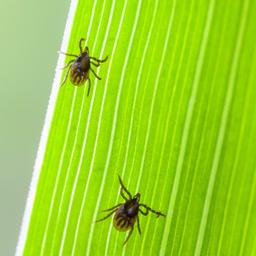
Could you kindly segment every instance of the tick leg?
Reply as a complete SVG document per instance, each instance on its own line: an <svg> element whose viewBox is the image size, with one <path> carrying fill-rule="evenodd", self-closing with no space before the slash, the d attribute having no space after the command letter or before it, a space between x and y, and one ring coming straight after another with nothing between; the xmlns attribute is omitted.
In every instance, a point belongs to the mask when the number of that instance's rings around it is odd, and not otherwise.
<svg viewBox="0 0 256 256"><path fill-rule="evenodd" d="M147 208L146 211L147 212L145 212L140 209L139 208L139 212L144 215L146 215L144 216L148 215L149 212Z"/></svg>
<svg viewBox="0 0 256 256"><path fill-rule="evenodd" d="M89 95L91 84L90 78L88 78L88 87L87 98Z"/></svg>
<svg viewBox="0 0 256 256"><path fill-rule="evenodd" d="M97 67L101 66L100 65L100 63L95 63L91 61L90 64L92 64Z"/></svg>
<svg viewBox="0 0 256 256"><path fill-rule="evenodd" d="M81 55L83 51L82 43L86 41L85 40L84 38L81 38L79 42L79 47Z"/></svg>
<svg viewBox="0 0 256 256"><path fill-rule="evenodd" d="M123 204L120 203L110 208L103 210L103 212L105 212L110 211L119 207Z"/></svg>
<svg viewBox="0 0 256 256"><path fill-rule="evenodd" d="M99 222L104 220L111 216L112 214L116 212L117 209L114 210L104 217L98 220L95 221L98 222Z"/></svg>
<svg viewBox="0 0 256 256"><path fill-rule="evenodd" d="M63 54L67 56L78 57L78 55L67 53L59 51L58 52L58 53Z"/></svg>
<svg viewBox="0 0 256 256"><path fill-rule="evenodd" d="M120 175L118 175L119 181L122 188L128 195L130 200L131 198L132 200L132 195L131 194L124 185L121 179Z"/></svg>
<svg viewBox="0 0 256 256"><path fill-rule="evenodd" d="M139 234L141 235L141 232L139 218L137 214L137 225Z"/></svg>
<svg viewBox="0 0 256 256"><path fill-rule="evenodd" d="M123 246L127 243L133 231L133 225L128 235L123 244Z"/></svg>
<svg viewBox="0 0 256 256"><path fill-rule="evenodd" d="M68 67L71 63L73 63L75 59L73 59L71 60L67 63L61 68L59 69L64 69Z"/></svg>
<svg viewBox="0 0 256 256"><path fill-rule="evenodd" d="M123 192L123 188L122 187L120 193L122 197L126 202L128 200L124 194Z"/></svg>
<svg viewBox="0 0 256 256"><path fill-rule="evenodd" d="M88 57L91 59L96 61L100 63L106 62L108 58L108 56L106 56L105 59L101 60L94 57Z"/></svg>
<svg viewBox="0 0 256 256"><path fill-rule="evenodd" d="M62 87L66 81L70 70L72 66L70 65L67 71L63 80L61 84Z"/></svg>
<svg viewBox="0 0 256 256"><path fill-rule="evenodd" d="M147 206L148 205L143 204L139 204L139 207L144 207L146 211L147 212L143 212L140 208L139 211L144 215L148 215L149 211L156 214L158 218L160 216L165 216L163 217L167 216L159 211L156 211Z"/></svg>
<svg viewBox="0 0 256 256"><path fill-rule="evenodd" d="M97 79L101 80L101 79L95 72L91 67L90 69L93 73Z"/></svg>

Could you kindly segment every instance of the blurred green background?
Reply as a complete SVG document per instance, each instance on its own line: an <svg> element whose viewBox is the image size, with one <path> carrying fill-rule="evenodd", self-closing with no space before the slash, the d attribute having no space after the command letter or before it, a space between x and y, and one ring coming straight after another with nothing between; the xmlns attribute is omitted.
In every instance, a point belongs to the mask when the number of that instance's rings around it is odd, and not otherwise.
<svg viewBox="0 0 256 256"><path fill-rule="evenodd" d="M0 119L0 161L1 165L0 176L0 198L1 202L0 219L0 255L14 255L29 187L38 146L47 107L58 56L57 52L60 46L65 26L70 1L66 0L62 1L58 0L53 1L49 0L40 1L28 0L21 1L17 0L4 1L0 0L0 7L1 12L0 21L0 32L1 36L0 41L1 50L0 75L0 86L1 90L0 95L0 108L1 112Z"/></svg>

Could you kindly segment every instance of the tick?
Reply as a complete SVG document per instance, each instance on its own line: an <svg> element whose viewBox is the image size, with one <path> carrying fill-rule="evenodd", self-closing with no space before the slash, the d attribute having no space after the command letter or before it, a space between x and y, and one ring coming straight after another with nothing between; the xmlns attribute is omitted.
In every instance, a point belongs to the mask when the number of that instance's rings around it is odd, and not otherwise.
<svg viewBox="0 0 256 256"><path fill-rule="evenodd" d="M126 244L130 237L133 231L135 223L137 222L137 226L139 234L141 234L140 224L139 219L139 213L146 216L150 212L151 212L157 215L157 217L162 216L167 216L159 211L156 211L152 209L146 205L140 203L140 193L137 193L133 198L131 194L124 185L122 181L120 176L118 176L121 187L120 193L122 197L125 201L124 203L120 203L108 209L104 210L104 212L110 212L104 217L96 221L97 222L103 221L115 213L113 220L114 227L118 230L122 232L130 231L123 244L124 245ZM124 193L125 191L126 195Z"/></svg>
<svg viewBox="0 0 256 256"><path fill-rule="evenodd" d="M65 76L60 86L64 85L67 79L68 75L72 84L76 86L83 86L87 79L88 81L88 90L87 95L88 97L90 91L91 83L89 75L89 71L90 71L94 74L97 79L101 80L101 79L91 67L91 65L92 65L99 68L100 64L107 61L108 55L105 59L101 60L97 58L89 56L89 49L86 45L84 49L83 49L82 45L85 40L86 39L81 38L79 42L79 44L80 54L78 55L62 52L58 52L60 53L74 58L67 62L65 66L62 68L64 69L68 68L66 72Z"/></svg>

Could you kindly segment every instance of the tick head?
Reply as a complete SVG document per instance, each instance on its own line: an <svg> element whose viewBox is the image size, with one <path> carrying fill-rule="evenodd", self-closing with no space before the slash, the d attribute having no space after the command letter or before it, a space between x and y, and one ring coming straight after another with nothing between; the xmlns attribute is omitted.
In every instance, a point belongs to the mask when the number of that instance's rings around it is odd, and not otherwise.
<svg viewBox="0 0 256 256"><path fill-rule="evenodd" d="M137 199L136 200L139 204L140 198L140 193L137 193L134 197L133 199Z"/></svg>

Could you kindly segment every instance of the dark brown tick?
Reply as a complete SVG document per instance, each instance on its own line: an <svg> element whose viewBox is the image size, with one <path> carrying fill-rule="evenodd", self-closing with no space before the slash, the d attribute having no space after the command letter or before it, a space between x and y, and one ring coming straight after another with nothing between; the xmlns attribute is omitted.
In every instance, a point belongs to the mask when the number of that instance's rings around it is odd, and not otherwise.
<svg viewBox="0 0 256 256"><path fill-rule="evenodd" d="M114 227L118 230L122 232L130 231L123 244L124 245L126 244L130 237L132 233L134 228L134 224L135 224L137 220L137 226L139 234L141 234L141 232L139 218L138 214L141 213L141 214L146 216L150 212L151 212L157 215L157 217L162 216L167 216L159 211L156 211L147 206L147 205L139 203L140 199L140 193L137 193L133 198L131 194L124 185L122 181L120 176L118 176L121 187L121 189L120 193L122 197L125 201L125 203L120 203L108 209L104 210L104 212L109 212L110 210L110 213L104 217L96 221L98 222L102 221L106 219L112 215L114 212L115 214L113 220ZM126 192L127 196L123 193Z"/></svg>
<svg viewBox="0 0 256 256"><path fill-rule="evenodd" d="M70 74L70 80L74 86L82 86L88 79L88 89L87 96L89 95L91 83L89 75L89 71L90 69L97 79L101 80L101 79L91 67L91 64L95 66L95 67L99 67L101 63L105 62L106 61L108 57L104 58L106 59L101 60L97 58L89 56L89 49L86 45L84 49L83 50L82 43L86 41L82 37L79 42L80 54L81 55L77 55L63 52L58 52L67 56L74 57L76 58L71 60L63 67L63 69L68 68L68 69L63 80L61 84L61 86L65 84L66 81L69 74Z"/></svg>

